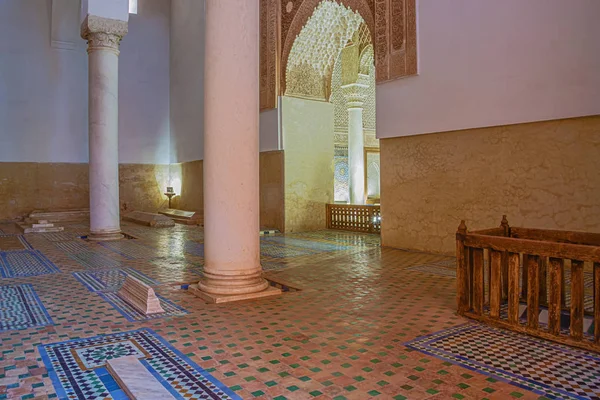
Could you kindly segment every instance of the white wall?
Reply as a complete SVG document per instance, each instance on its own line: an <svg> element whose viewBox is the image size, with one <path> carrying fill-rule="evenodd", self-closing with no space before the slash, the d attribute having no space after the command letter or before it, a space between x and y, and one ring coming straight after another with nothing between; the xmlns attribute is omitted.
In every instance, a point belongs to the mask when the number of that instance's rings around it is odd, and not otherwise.
<svg viewBox="0 0 600 400"><path fill-rule="evenodd" d="M169 56L170 2L166 0L138 0L138 13L129 15L129 32L122 40L120 49L119 84L119 157L121 163L151 163L168 164L170 160L170 138L169 115L170 102L169 89Z"/></svg>
<svg viewBox="0 0 600 400"><path fill-rule="evenodd" d="M205 0L171 0L171 34L170 95L171 163L185 162L203 159L204 153L203 143L204 125L204 52ZM278 109L260 112L260 151L279 150Z"/></svg>
<svg viewBox="0 0 600 400"><path fill-rule="evenodd" d="M0 5L0 162L88 162L87 111L87 58L85 41L77 38L71 51L50 47L51 0L1 0ZM120 113L119 117L120 135L120 161L126 163L163 163L169 161L169 129L168 125L169 85L168 61L169 53L169 8L167 0L139 0L139 13L129 20L129 33L122 42L120 60ZM77 21L71 25L77 30L73 37L78 37L79 25ZM68 18L79 18L79 13L75 12ZM78 2L73 0L73 7L78 7Z"/></svg>
<svg viewBox="0 0 600 400"><path fill-rule="evenodd" d="M87 63L84 40L76 42L77 46L74 50L58 50L50 47L50 28L51 0L2 0L0 4L0 161L79 162L86 162L88 157L87 142Z"/></svg>
<svg viewBox="0 0 600 400"><path fill-rule="evenodd" d="M382 138L544 120L599 114L600 108L600 0L419 0L418 5L418 39L419 75L383 84L377 87L377 136Z"/></svg>
<svg viewBox="0 0 600 400"><path fill-rule="evenodd" d="M204 99L204 0L171 0L171 11L170 86L171 105L170 110L171 144L171 162L176 163L203 159Z"/></svg>
<svg viewBox="0 0 600 400"><path fill-rule="evenodd" d="M267 110L260 113L260 151L267 151L280 150L279 125L279 109L270 109L272 110Z"/></svg>

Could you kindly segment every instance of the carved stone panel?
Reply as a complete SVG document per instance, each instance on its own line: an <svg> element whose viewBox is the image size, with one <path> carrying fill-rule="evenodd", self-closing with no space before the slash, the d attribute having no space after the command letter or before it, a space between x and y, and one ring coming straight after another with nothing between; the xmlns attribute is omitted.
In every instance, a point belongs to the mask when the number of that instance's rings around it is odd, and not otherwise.
<svg viewBox="0 0 600 400"><path fill-rule="evenodd" d="M278 69L279 39L278 30L279 20L278 16L279 8L279 0L260 0L260 110L272 109L276 107L278 87Z"/></svg>
<svg viewBox="0 0 600 400"><path fill-rule="evenodd" d="M389 61L389 75L388 79L392 79L417 74L416 55L416 0L390 0L390 15L392 23L390 32Z"/></svg>
<svg viewBox="0 0 600 400"><path fill-rule="evenodd" d="M388 8L389 4L389 0L375 0L375 26L374 43L376 74L376 78L378 82L384 81L389 79L389 45L388 41L389 37L389 29L388 25L389 17Z"/></svg>
<svg viewBox="0 0 600 400"><path fill-rule="evenodd" d="M375 0L375 8L376 29L375 38L375 54L376 60L377 82L381 82L406 76L417 74L417 58L416 53L417 49L416 26L416 0Z"/></svg>

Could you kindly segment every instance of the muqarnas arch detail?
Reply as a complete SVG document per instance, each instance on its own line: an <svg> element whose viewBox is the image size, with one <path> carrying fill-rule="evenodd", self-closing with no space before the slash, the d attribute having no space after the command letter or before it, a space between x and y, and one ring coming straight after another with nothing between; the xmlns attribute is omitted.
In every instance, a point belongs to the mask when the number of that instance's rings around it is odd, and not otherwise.
<svg viewBox="0 0 600 400"><path fill-rule="evenodd" d="M322 1L334 1L360 14L372 36L376 69L376 79L378 83L394 79L417 74L417 41L416 0L261 0L261 109L275 108L277 96L285 93L287 63L294 41Z"/></svg>

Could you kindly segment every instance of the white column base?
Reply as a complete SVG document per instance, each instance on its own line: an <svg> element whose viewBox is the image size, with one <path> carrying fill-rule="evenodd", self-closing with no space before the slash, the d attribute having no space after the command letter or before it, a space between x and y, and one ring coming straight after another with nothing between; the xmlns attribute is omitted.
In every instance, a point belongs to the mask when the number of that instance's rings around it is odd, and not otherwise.
<svg viewBox="0 0 600 400"><path fill-rule="evenodd" d="M123 238L123 235L120 230L119 231L105 232L90 232L90 233L87 237L88 240L97 241L110 241L119 240Z"/></svg>
<svg viewBox="0 0 600 400"><path fill-rule="evenodd" d="M257 292L241 294L223 295L225 294L211 294L199 288L199 285L191 285L188 290L193 294L209 303L223 303L246 300L256 299L280 295L282 293L280 289L268 285L267 281L267 289Z"/></svg>

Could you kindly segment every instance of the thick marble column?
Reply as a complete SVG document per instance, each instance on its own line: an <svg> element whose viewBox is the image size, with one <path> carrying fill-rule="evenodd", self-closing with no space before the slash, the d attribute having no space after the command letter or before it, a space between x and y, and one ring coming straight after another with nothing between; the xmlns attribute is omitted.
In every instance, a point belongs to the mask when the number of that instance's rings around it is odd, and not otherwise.
<svg viewBox="0 0 600 400"><path fill-rule="evenodd" d="M89 181L90 203L90 233L88 238L92 240L116 240L122 238L120 225L118 144L118 66L119 42L127 32L127 22L88 15L81 26L81 36L88 41L88 58L89 104L88 109L89 117Z"/></svg>
<svg viewBox="0 0 600 400"><path fill-rule="evenodd" d="M224 302L280 294L279 290L272 288L263 277L260 262L259 219L259 0L207 0L206 4L204 132L204 235L205 255L204 276L197 286L191 288L196 295L211 302Z"/></svg>
<svg viewBox="0 0 600 400"><path fill-rule="evenodd" d="M365 172L364 149L363 114L363 105L366 96L363 94L368 85L360 83L352 83L354 84L344 85L343 89L346 97L348 110L348 154L349 176L350 202L353 204L361 205L365 204Z"/></svg>

